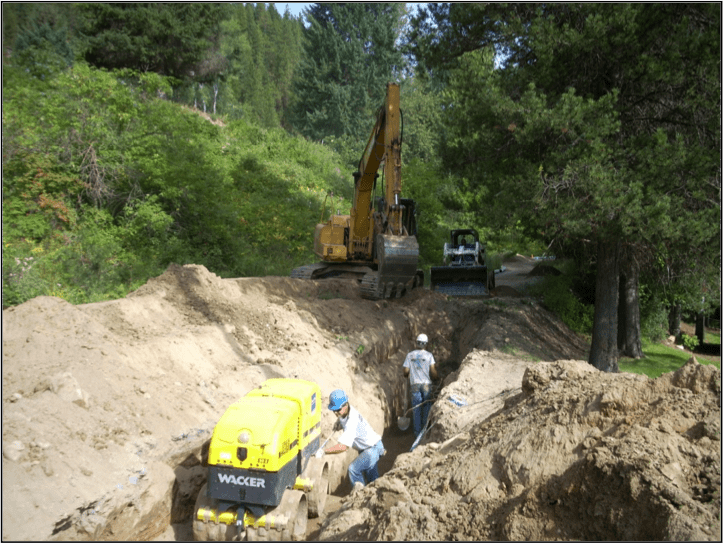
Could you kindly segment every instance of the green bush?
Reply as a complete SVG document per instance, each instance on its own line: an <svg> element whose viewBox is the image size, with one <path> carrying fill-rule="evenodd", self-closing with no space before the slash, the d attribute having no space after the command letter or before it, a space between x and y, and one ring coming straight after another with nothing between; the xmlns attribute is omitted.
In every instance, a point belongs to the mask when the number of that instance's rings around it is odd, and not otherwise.
<svg viewBox="0 0 723 543"><path fill-rule="evenodd" d="M699 340L697 336L690 336L684 333L681 336L681 342L686 349L692 351L699 345Z"/></svg>
<svg viewBox="0 0 723 543"><path fill-rule="evenodd" d="M342 213L347 212L353 192L353 179L337 154L327 147L290 135L282 129L265 129L243 120L213 124L193 111L157 97L165 82L157 76L123 71L105 72L80 63L40 82L15 68L4 81L3 140L3 307L16 305L38 295L54 295L76 304L121 297L165 270L170 263L203 265L223 278L256 275L287 275L292 268L317 260L312 251L314 230L325 194L333 190Z"/></svg>
<svg viewBox="0 0 723 543"><path fill-rule="evenodd" d="M39 295L47 294L48 285L40 273L41 260L33 250L31 244L26 244L22 247L5 243L3 247L3 278L2 301L3 308L19 304Z"/></svg>
<svg viewBox="0 0 723 543"><path fill-rule="evenodd" d="M485 261L488 268L492 270L497 270L501 269L503 260L503 255L499 253L486 252Z"/></svg>

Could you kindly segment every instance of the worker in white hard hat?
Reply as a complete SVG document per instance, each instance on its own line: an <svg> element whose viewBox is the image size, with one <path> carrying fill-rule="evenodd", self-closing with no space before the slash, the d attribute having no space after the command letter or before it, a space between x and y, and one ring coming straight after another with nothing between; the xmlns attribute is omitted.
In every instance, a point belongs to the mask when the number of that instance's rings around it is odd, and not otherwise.
<svg viewBox="0 0 723 543"><path fill-rule="evenodd" d="M406 356L403 366L404 377L409 377L413 418L414 435L418 436L426 425L431 405L431 380L437 380L438 376L433 355L425 349L429 338L424 334L419 334L416 340L417 349L413 350Z"/></svg>
<svg viewBox="0 0 723 543"><path fill-rule="evenodd" d="M362 416L349 402L346 393L340 389L336 389L330 395L328 408L338 417L337 424L344 430L337 443L325 449L321 448L317 452L317 458L326 454L344 453L350 446L359 451L359 455L347 468L353 491L379 478L378 467L379 458L386 453L382 443L381 437Z"/></svg>

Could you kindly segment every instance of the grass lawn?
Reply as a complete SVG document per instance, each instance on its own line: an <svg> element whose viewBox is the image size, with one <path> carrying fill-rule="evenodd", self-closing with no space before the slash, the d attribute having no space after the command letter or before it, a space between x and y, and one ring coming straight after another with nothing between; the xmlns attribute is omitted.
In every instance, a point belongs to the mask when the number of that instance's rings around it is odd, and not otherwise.
<svg viewBox="0 0 723 543"><path fill-rule="evenodd" d="M620 371L643 374L655 379L664 373L675 371L687 362L694 355L700 364L709 364L721 368L720 356L711 356L683 350L661 343L652 343L643 341L643 348L644 358L636 360L622 357L618 362ZM720 345L720 331L706 331L705 345Z"/></svg>

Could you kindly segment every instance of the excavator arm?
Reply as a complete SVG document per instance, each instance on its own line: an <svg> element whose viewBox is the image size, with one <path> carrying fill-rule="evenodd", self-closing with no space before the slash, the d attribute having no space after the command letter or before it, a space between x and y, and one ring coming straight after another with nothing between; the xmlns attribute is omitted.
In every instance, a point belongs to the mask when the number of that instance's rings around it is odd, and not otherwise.
<svg viewBox="0 0 723 543"><path fill-rule="evenodd" d="M354 173L355 187L350 223L350 252L355 259L367 260L373 257L372 251L374 230L380 233L402 234L402 208L399 202L401 191L401 153L399 91L399 85L390 83L387 87L387 92L384 106L378 113L376 123L358 165L358 170ZM385 195L384 200L384 208L374 216L371 199L378 175L378 170L384 162ZM377 224L377 229L373 228L373 219Z"/></svg>

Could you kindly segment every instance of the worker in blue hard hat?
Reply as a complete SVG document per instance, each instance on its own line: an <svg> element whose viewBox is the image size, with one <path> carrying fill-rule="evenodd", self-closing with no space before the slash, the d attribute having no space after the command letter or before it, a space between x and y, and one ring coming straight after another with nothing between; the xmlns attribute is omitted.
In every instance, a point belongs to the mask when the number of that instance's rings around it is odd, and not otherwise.
<svg viewBox="0 0 723 543"><path fill-rule="evenodd" d="M413 423L415 435L418 436L426 425L432 401L431 386L431 381L438 379L434 357L426 348L428 341L426 334L419 334L416 340L417 349L408 353L403 364L403 373L409 380L413 412Z"/></svg>
<svg viewBox="0 0 723 543"><path fill-rule="evenodd" d="M362 416L349 402L346 394L341 388L330 393L329 408L338 418L337 423L343 431L336 444L325 449L321 447L316 455L344 453L350 446L359 451L359 456L349 465L348 473L354 491L379 478L378 467L379 458L386 453L382 443L381 437Z"/></svg>

